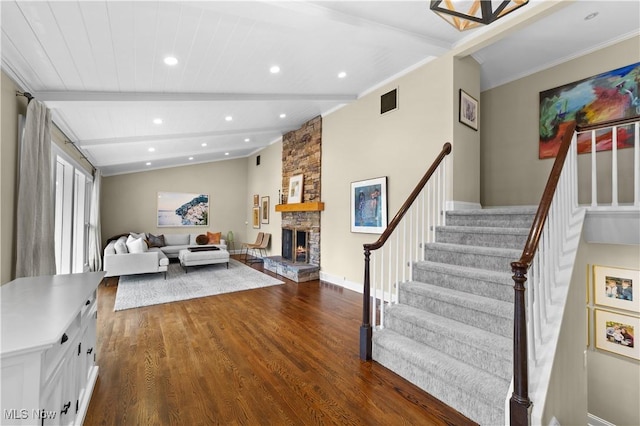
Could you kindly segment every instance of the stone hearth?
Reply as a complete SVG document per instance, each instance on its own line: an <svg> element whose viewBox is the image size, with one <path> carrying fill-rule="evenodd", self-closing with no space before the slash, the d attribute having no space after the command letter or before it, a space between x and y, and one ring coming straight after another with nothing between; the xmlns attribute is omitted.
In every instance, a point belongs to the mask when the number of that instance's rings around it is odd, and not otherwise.
<svg viewBox="0 0 640 426"><path fill-rule="evenodd" d="M286 278L299 283L319 279L319 273L320 269L319 266L301 263L293 263L285 259L281 256L272 256L264 258L264 269L285 277Z"/></svg>

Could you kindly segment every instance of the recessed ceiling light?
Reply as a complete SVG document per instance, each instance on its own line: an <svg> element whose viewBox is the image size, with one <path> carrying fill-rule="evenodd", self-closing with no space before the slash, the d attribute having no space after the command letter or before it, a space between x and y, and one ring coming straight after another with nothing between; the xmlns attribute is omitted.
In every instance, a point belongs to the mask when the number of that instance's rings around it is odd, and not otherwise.
<svg viewBox="0 0 640 426"><path fill-rule="evenodd" d="M206 147L207 145L207 143L202 143L201 145L202 147Z"/></svg>
<svg viewBox="0 0 640 426"><path fill-rule="evenodd" d="M276 74L280 72L280 67L276 65L270 67L270 71L272 74Z"/></svg>
<svg viewBox="0 0 640 426"><path fill-rule="evenodd" d="M227 121L232 121L233 119L233 117L229 115L230 116L226 116L225 119Z"/></svg>
<svg viewBox="0 0 640 426"><path fill-rule="evenodd" d="M229 154L229 152L225 152L225 154L223 155L228 156Z"/></svg>
<svg viewBox="0 0 640 426"><path fill-rule="evenodd" d="M586 21L591 20L598 16L599 12L594 12L589 14L583 19Z"/></svg>
<svg viewBox="0 0 640 426"><path fill-rule="evenodd" d="M160 118L155 118L153 121L153 123L158 125L163 123L163 120Z"/></svg>
<svg viewBox="0 0 640 426"><path fill-rule="evenodd" d="M347 75L347 73L343 71L338 73L338 78L342 78L341 79L346 77Z"/></svg>
<svg viewBox="0 0 640 426"><path fill-rule="evenodd" d="M149 152L154 152L155 150L155 148L151 147L149 148L148 149Z"/></svg>
<svg viewBox="0 0 640 426"><path fill-rule="evenodd" d="M189 157L188 160L192 160L195 158L193 157Z"/></svg>
<svg viewBox="0 0 640 426"><path fill-rule="evenodd" d="M245 137L244 142L250 142L250 138L246 138Z"/></svg>
<svg viewBox="0 0 640 426"><path fill-rule="evenodd" d="M282 118L286 118L286 114L284 113L283 113L278 117Z"/></svg>
<svg viewBox="0 0 640 426"><path fill-rule="evenodd" d="M146 165L149 166L152 164L151 162L147 162Z"/></svg>
<svg viewBox="0 0 640 426"><path fill-rule="evenodd" d="M177 58L170 56L168 56L164 58L164 63L167 65L172 66L177 65L178 61Z"/></svg>

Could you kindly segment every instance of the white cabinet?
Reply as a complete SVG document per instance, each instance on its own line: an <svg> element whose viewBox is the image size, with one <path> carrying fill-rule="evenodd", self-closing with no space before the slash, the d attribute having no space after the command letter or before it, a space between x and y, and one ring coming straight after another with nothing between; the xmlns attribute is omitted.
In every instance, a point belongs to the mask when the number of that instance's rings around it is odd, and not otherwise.
<svg viewBox="0 0 640 426"><path fill-rule="evenodd" d="M0 287L1 312L1 341L0 352L1 367L0 425L78 425L82 424L98 374L98 367L95 363L97 315L97 288L105 272L90 273L24 278L15 280Z"/></svg>

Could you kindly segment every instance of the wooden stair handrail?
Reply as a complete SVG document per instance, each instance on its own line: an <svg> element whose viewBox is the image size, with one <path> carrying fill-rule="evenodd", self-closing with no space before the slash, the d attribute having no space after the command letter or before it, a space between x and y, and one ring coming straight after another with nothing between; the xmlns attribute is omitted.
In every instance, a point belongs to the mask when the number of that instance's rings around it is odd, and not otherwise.
<svg viewBox="0 0 640 426"><path fill-rule="evenodd" d="M601 122L594 124L586 124L582 125L578 124L576 126L576 132L584 132L597 129L601 129L625 125L637 122L640 120L637 116L634 117L630 117L618 119L609 120Z"/></svg>
<svg viewBox="0 0 640 426"><path fill-rule="evenodd" d="M363 313L362 324L360 330L360 359L364 361L368 361L372 359L372 332L370 308L370 257L371 251L376 250L383 246L389 238L431 177L444 159L452 150L451 144L447 141L443 146L441 151L425 174L414 189L377 241L371 244L363 244L365 258L363 292Z"/></svg>
<svg viewBox="0 0 640 426"><path fill-rule="evenodd" d="M443 145L443 147L441 151L425 174L416 186L405 202L401 207L377 241L371 244L363 244L364 248L371 251L376 250L383 246L400 222L420 193L426 184L438 167L442 161L451 151L451 144L448 142Z"/></svg>
<svg viewBox="0 0 640 426"><path fill-rule="evenodd" d="M514 283L514 315L513 364L514 384L513 391L510 401L510 424L526 426L530 424L529 413L529 408L531 404L528 394L528 345L526 331L525 287L524 284L527 280L526 275L536 253L549 212L577 124L573 121L566 129L533 222L523 251L519 260L511 263Z"/></svg>

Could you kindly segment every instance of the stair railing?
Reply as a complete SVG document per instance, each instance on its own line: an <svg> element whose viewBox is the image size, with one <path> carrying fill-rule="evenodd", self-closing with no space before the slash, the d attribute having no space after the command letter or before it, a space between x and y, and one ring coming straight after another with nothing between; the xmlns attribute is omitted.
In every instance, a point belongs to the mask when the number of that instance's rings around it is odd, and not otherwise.
<svg viewBox="0 0 640 426"><path fill-rule="evenodd" d="M566 129L522 254L519 260L511 263L514 283L514 292L513 391L510 401L510 425L530 425L530 412L531 402L529 395L528 360L535 362L536 338L541 333L540 320L546 316L547 303L551 303L548 275L555 270L554 264L560 257L562 238L549 238L550 234L563 235L568 226L567 222L577 207L577 153L575 131L576 125L574 121ZM527 272L532 266L531 283L526 294L524 284L527 280Z"/></svg>
<svg viewBox="0 0 640 426"><path fill-rule="evenodd" d="M612 207L618 209L622 206L619 202L618 167L618 143L619 137L627 133L628 129L632 131L634 143L633 148L633 167L634 173L632 187L632 205L622 207L637 209L640 205L640 120L637 116L631 118L607 121L596 125L580 126L576 129L578 133L589 133L591 140L591 209L598 208L608 208ZM599 136L605 139L611 138L611 204L606 204L598 201L598 174L596 149ZM611 129L609 132L604 129Z"/></svg>
<svg viewBox="0 0 640 426"><path fill-rule="evenodd" d="M596 131L609 128L612 144L612 202L608 207L619 208L618 197L617 139L620 127L634 123L634 146L633 209L640 205L640 124L636 118L614 120L594 125L577 127L573 122L566 129L521 257L518 261L512 262L514 286L513 392L509 401L510 425L529 425L531 421L531 410L532 402L529 396L533 391L539 396L544 395L545 382L539 379L534 388L530 388L529 377L529 362L537 369L535 378L541 373L542 360L537 356L550 344L549 333L545 333L554 301L554 291L558 282L556 273L566 267L562 262L565 246L573 238L569 230L579 215L578 192L577 134L581 132L591 132L592 208L602 206L597 203ZM528 270L530 284L525 292Z"/></svg>
<svg viewBox="0 0 640 426"><path fill-rule="evenodd" d="M385 303L397 303L398 291L398 284L412 279L411 264L415 261L424 259L424 243L435 241L435 227L444 224L445 217L446 179L446 163L444 159L451 151L451 143L445 143L440 153L376 242L371 244L364 244L364 279L362 324L360 330L360 360L372 360L372 327L384 328Z"/></svg>

